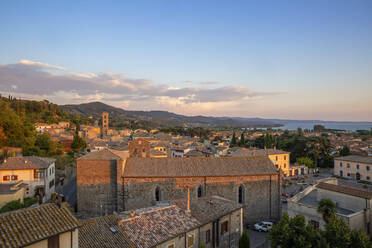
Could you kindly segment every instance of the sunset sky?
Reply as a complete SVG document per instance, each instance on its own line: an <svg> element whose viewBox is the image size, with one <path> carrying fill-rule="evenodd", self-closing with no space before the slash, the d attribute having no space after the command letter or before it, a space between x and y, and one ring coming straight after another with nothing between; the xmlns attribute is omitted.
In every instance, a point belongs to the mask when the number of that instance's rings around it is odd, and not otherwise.
<svg viewBox="0 0 372 248"><path fill-rule="evenodd" d="M164 110L188 115L231 116L293 119L311 119L353 121L372 121L372 0L252 1L160 1L36 1L0 1L0 93L31 99L47 99L59 104L69 104L94 101L100 101L130 110Z"/></svg>

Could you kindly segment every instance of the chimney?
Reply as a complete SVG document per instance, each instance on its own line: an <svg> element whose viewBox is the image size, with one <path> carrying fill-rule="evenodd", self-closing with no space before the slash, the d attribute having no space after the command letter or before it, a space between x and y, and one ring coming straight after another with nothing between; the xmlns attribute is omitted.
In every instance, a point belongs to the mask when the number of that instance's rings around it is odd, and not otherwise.
<svg viewBox="0 0 372 248"><path fill-rule="evenodd" d="M190 187L187 187L187 205L186 214L189 215L190 215L191 212L190 207Z"/></svg>

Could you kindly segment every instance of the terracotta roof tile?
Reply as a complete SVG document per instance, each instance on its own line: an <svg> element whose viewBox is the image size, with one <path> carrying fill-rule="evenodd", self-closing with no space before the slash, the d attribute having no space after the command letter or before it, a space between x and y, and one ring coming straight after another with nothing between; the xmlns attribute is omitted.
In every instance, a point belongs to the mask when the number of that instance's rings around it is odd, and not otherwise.
<svg viewBox="0 0 372 248"><path fill-rule="evenodd" d="M152 247L175 237L187 231L194 229L200 225L200 222L194 217L186 215L185 211L176 206L172 205L145 212L132 218L121 221L119 225L121 230L127 234L129 239L140 248L145 248Z"/></svg>
<svg viewBox="0 0 372 248"><path fill-rule="evenodd" d="M360 189L358 189L354 187L337 185L323 182L319 182L321 183L318 183L317 188L323 189L336 192L354 196L367 199L371 199L372 197L372 192Z"/></svg>
<svg viewBox="0 0 372 248"><path fill-rule="evenodd" d="M77 159L80 160L122 160L126 159L129 155L128 151L122 151L110 149L107 148L96 152L93 152L79 158Z"/></svg>
<svg viewBox="0 0 372 248"><path fill-rule="evenodd" d="M82 223L82 225L79 229L79 248L116 248L118 247L127 248L133 247L123 233L119 230L118 223L120 220L119 216L109 215L107 216L101 217L88 220Z"/></svg>
<svg viewBox="0 0 372 248"><path fill-rule="evenodd" d="M339 157L333 158L336 160L347 161L354 162L365 163L372 164L372 157L368 156L348 155L350 156Z"/></svg>
<svg viewBox="0 0 372 248"><path fill-rule="evenodd" d="M217 196L208 196L210 197L195 198L190 201L190 205L191 215L197 219L200 223L205 224L217 219L230 213L243 207L242 205L224 198ZM170 202L176 205L183 210L187 210L187 204L186 200L178 200Z"/></svg>
<svg viewBox="0 0 372 248"><path fill-rule="evenodd" d="M57 234L70 231L76 229L80 224L67 207L59 207L55 204L49 203L51 204L45 204L38 207L27 208L2 214L0 214L0 247L22 247L48 238Z"/></svg>
<svg viewBox="0 0 372 248"><path fill-rule="evenodd" d="M55 159L51 158L38 157L34 156L18 156L14 157L10 157L3 161L0 165L0 170L19 169L41 169L48 168L54 161L55 163Z"/></svg>

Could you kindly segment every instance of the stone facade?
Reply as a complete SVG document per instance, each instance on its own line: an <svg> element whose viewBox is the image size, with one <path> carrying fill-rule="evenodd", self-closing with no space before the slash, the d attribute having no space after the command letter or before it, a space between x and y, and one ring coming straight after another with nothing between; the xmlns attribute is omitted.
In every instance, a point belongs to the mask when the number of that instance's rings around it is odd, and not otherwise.
<svg viewBox="0 0 372 248"><path fill-rule="evenodd" d="M239 158L227 158L223 159L217 158L143 158L117 158L107 159L107 151L104 159L86 159L82 158L77 160L77 193L79 214L90 217L124 211L153 206L158 203L187 198L187 188L190 188L190 194L191 198L216 195L242 204L244 212L244 223L251 223L262 220L278 220L281 215L281 204L280 200L281 190L281 175L266 157L261 160L267 159L269 164L256 163L254 171L266 166L269 170L266 174L247 171L245 176L229 175L230 166L238 166L255 158L247 158L243 160ZM191 171L196 174L195 170L206 165L198 165L202 160L224 166L226 172L218 176L208 176L186 175ZM185 172L179 174L183 176L154 176L148 168L152 167L155 172L168 165L169 169L176 167ZM141 167L145 163L149 163L141 169L148 170L149 175L143 176L145 172L139 172L139 175L133 175L133 169ZM106 152L100 151L88 156L97 156ZM177 165L180 159L185 161L185 165ZM192 170L186 165L195 166ZM227 165L220 162L226 160ZM215 170L209 168L206 172ZM232 162L228 160L237 159Z"/></svg>
<svg viewBox="0 0 372 248"><path fill-rule="evenodd" d="M121 179L121 169L120 165L124 161L116 160L109 160L105 161L99 160L84 161L84 166L81 166L81 161L77 160L77 182L78 188L77 192L78 206L78 211L85 216L99 216L117 211L118 204L117 199L118 194L117 189L117 178Z"/></svg>
<svg viewBox="0 0 372 248"><path fill-rule="evenodd" d="M187 189L182 186L191 181L195 186L190 189L191 198L198 197L198 188L201 187L203 196L208 196L217 195L233 201L238 201L239 195L239 187L243 186L243 196L244 222L250 223L261 220L274 220L279 219L281 214L280 194L280 181L278 175L267 175L263 176L219 177L170 178L123 178L124 184L118 184L118 191L119 197L118 201L119 205L119 211L148 207L157 204L155 190L160 189L160 201L166 201L179 199L183 199L187 197Z"/></svg>

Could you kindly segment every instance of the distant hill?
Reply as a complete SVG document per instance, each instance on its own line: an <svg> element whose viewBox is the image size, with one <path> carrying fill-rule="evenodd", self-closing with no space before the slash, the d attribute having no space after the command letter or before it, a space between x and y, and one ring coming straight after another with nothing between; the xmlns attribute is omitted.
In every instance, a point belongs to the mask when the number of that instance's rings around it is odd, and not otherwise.
<svg viewBox="0 0 372 248"><path fill-rule="evenodd" d="M86 117L90 117L98 120L100 117L102 112L108 112L110 115L110 123L114 126L125 126L132 125L135 123L140 126L149 127L179 126L192 127L198 126L207 127L269 127L282 126L273 122L258 118L242 118L220 117L190 116L180 115L165 111L131 111L118 108L99 102L92 102L90 103L71 105L61 105L60 107L66 112Z"/></svg>

